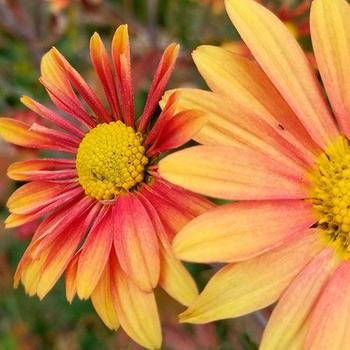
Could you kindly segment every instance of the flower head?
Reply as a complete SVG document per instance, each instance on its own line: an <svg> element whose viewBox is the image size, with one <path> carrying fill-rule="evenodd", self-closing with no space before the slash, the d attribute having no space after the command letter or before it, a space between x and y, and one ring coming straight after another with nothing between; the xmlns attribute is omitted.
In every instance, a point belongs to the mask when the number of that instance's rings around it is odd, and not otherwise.
<svg viewBox="0 0 350 350"><path fill-rule="evenodd" d="M196 287L190 275L171 251L170 244L177 231L190 220L212 206L209 201L184 189L170 184L159 176L157 166L159 155L185 143L200 129L205 121L203 113L192 110L175 113L178 94L173 94L157 120L152 121L158 103L173 69L179 46L173 43L165 50L158 67L142 114L139 119L135 118L130 67L130 57L127 27L123 24L116 31L112 44L112 65L98 33L91 37L91 61L102 84L109 109L98 97L80 75L54 47L43 57L41 81L58 109L65 113L66 117L27 97L22 97L22 103L58 128L54 129L35 123L31 124L8 118L0 118L0 135L6 140L20 146L66 153L70 156L29 160L11 165L7 173L12 179L29 182L18 189L7 201L11 214L6 221L7 227L16 227L44 217L22 259L15 275L15 286L21 281L27 293L43 298L65 271L67 300L71 301L76 293L81 300L90 298L98 314L109 328L116 329L121 325L134 340L149 349L160 348L161 332L153 290L158 284L178 301L186 305L196 296Z"/></svg>
<svg viewBox="0 0 350 350"><path fill-rule="evenodd" d="M314 51L329 104L325 100L322 88L304 53L291 33L276 16L253 0L226 0L227 13L257 61L245 59L221 48L206 46L198 48L193 54L197 67L213 92L192 89L182 90L181 108L199 108L210 113L209 122L196 137L202 145L183 150L164 158L159 165L160 174L171 182L206 195L237 201L211 210L195 219L181 230L174 242L175 254L184 260L199 262L223 262L228 264L217 272L200 295L180 317L184 321L199 323L243 315L279 301L271 316L262 340L261 349L345 349L349 348L350 245L350 101L349 78L350 74L349 21L350 9L346 0L313 0L310 23Z"/></svg>

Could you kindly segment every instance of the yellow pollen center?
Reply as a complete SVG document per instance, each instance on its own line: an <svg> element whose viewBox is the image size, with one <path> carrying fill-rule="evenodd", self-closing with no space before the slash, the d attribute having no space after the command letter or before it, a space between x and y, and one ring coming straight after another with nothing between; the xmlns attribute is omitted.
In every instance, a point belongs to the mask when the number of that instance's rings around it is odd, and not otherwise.
<svg viewBox="0 0 350 350"><path fill-rule="evenodd" d="M129 127L120 121L116 121L108 124L104 123L97 126L89 131L80 143L76 159L76 166L80 183L87 195L98 200L108 200L113 199L123 190L127 191L142 181L144 177L144 170L148 160L145 155L145 149L142 144L143 140L142 134Z"/></svg>
<svg viewBox="0 0 350 350"><path fill-rule="evenodd" d="M320 229L323 241L334 248L342 259L346 260L350 259L350 148L348 140L341 136L338 140L328 147L324 153L320 156L317 163L317 167L312 176L314 186L311 192L312 203L318 218L317 226Z"/></svg>

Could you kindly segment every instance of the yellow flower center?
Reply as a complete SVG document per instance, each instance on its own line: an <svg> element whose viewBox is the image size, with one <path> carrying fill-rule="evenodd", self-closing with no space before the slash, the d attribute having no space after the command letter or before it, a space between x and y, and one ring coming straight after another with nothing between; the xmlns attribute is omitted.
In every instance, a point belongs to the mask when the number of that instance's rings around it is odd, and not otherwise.
<svg viewBox="0 0 350 350"><path fill-rule="evenodd" d="M142 181L144 177L144 170L148 160L145 155L145 149L142 144L143 140L142 134L127 126L119 120L108 124L104 123L97 126L89 131L80 143L76 159L76 166L80 183L87 195L98 200L106 200L113 199L123 190L127 191Z"/></svg>
<svg viewBox="0 0 350 350"><path fill-rule="evenodd" d="M323 240L337 251L341 258L346 260L350 259L350 148L348 140L341 136L338 140L328 147L324 153L318 158L316 170L312 173L313 187L311 194L312 202L318 218L317 226L320 228Z"/></svg>

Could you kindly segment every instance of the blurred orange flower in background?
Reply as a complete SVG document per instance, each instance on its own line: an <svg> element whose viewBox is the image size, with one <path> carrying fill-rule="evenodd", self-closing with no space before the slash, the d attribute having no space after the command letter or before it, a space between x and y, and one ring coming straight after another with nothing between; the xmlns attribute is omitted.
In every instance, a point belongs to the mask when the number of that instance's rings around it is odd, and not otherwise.
<svg viewBox="0 0 350 350"><path fill-rule="evenodd" d="M169 181L193 191L210 196L238 202L215 208L193 220L175 237L174 246L177 257L187 261L207 263L222 262L228 264L217 272L200 295L180 317L183 322L201 323L243 315L265 307L279 300L265 330L260 349L350 349L350 261L350 93L348 81L350 74L350 8L346 0L313 0L310 21L312 41L318 67L332 110L330 111L321 86L304 53L287 27L269 10L252 0L226 0L226 8L233 23L256 60L248 60L221 48L209 46L199 47L193 54L196 65L212 92L193 89L181 89L180 110L190 108L200 109L210 115L208 123L195 137L202 145L179 151L161 160L159 166L160 174Z"/></svg>
<svg viewBox="0 0 350 350"><path fill-rule="evenodd" d="M41 68L42 74L41 81L54 103L65 115L59 114L26 96L21 99L23 103L45 120L58 127L54 129L40 124L5 118L0 119L0 135L7 141L23 147L61 152L69 156L29 160L11 165L7 173L14 180L30 182L16 190L7 202L11 214L6 221L6 227L17 227L44 217L22 259L15 275L15 286L21 281L27 293L43 298L55 284L62 274L66 271L66 295L70 302L76 293L80 299L91 299L98 314L109 328L116 329L121 325L135 341L147 348L154 349L161 346L161 329L153 290L158 284L181 304L188 305L198 293L191 276L171 251L170 244L177 231L190 220L214 205L209 201L177 186L171 185L158 175L157 160L161 154L186 143L207 122L202 112L191 110L175 113L179 94L173 94L157 120L153 120L158 103L173 70L179 47L175 44L169 45L164 52L154 77L144 109L139 119L135 118L128 33L127 26L123 25L116 30L112 43L112 66L103 43L97 32L92 36L90 44L91 60L102 85L109 108L104 105L81 76L54 47L42 59ZM73 88L80 94L79 99Z"/></svg>

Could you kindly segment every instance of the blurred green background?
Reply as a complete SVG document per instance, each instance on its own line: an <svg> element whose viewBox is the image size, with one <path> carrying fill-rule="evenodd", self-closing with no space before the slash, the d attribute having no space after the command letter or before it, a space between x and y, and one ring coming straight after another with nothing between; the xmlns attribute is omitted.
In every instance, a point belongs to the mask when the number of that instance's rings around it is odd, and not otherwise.
<svg viewBox="0 0 350 350"><path fill-rule="evenodd" d="M131 38L134 86L136 90L136 103L139 109L143 105L154 70L164 47L174 41L181 43L181 53L169 88L177 86L205 86L194 66L190 53L197 46L204 43L219 45L236 50L242 48L237 34L227 18L223 6L223 0L28 0L0 0L0 115L22 119L34 117L25 113L19 101L20 96L25 94L47 105L51 105L47 95L38 81L40 74L40 58L52 46L56 46L78 70L94 88L100 89L91 68L88 50L89 38L95 31L99 32L108 47L117 25L128 23ZM15 161L31 158L36 154L0 142L0 213L1 217L0 262L0 350L64 349L70 350L141 349L120 330L116 333L108 330L97 317L89 302L74 301L70 306L66 301L62 280L43 301L25 295L22 287L12 289L12 278L17 264L33 232L33 226L17 230L3 230L3 219L7 216L6 203L7 196L19 185L6 179L6 167ZM159 292L159 307L164 327L164 349L181 350L223 350L256 349L265 323L261 313L234 320L224 321L204 326L179 325L176 321L176 315L184 309ZM213 272L213 267L191 264L190 269L202 288ZM291 1L270 2L277 10L286 5L297 6Z"/></svg>

